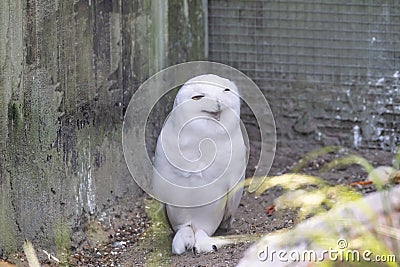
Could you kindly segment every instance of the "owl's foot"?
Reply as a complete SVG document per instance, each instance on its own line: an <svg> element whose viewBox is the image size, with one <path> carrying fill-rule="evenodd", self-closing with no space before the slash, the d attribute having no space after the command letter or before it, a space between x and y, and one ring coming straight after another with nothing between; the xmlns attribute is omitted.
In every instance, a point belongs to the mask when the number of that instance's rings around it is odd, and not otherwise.
<svg viewBox="0 0 400 267"><path fill-rule="evenodd" d="M197 230L195 233L195 243L193 249L194 254L204 253L211 252L216 252L218 249L223 244L217 244L220 243L217 238L213 238L208 236L203 230Z"/></svg>
<svg viewBox="0 0 400 267"><path fill-rule="evenodd" d="M172 253L175 254L179 255L183 253L188 249L192 249L195 243L195 236L193 231L191 227L189 226L184 226L177 231L173 239L172 246Z"/></svg>

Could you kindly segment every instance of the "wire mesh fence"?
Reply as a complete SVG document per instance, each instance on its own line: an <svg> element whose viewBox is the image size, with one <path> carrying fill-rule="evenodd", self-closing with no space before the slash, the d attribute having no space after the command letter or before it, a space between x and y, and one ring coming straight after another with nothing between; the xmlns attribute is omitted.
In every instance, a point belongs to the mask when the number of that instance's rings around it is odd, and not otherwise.
<svg viewBox="0 0 400 267"><path fill-rule="evenodd" d="M281 118L285 123L277 125L281 140L287 143L296 132L310 137L325 144L338 144L370 148L382 148L393 151L400 140L400 15L400 2L396 0L387 1L377 0L333 0L329 1L315 0L268 0L234 1L216 0L208 2L209 60L225 63L238 68L254 80L264 92L271 105L276 117Z"/></svg>

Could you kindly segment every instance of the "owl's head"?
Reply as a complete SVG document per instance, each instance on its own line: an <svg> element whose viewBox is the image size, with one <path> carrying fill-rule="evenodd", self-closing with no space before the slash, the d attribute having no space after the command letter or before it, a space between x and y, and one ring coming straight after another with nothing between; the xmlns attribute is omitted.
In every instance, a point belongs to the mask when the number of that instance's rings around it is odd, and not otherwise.
<svg viewBox="0 0 400 267"><path fill-rule="evenodd" d="M180 106L186 115L191 117L198 116L204 116L213 118L217 120L221 120L221 117L228 116L234 112L237 117L240 115L240 98L237 86L231 81L213 74L205 74L192 78L185 83L179 91L175 99L174 108Z"/></svg>

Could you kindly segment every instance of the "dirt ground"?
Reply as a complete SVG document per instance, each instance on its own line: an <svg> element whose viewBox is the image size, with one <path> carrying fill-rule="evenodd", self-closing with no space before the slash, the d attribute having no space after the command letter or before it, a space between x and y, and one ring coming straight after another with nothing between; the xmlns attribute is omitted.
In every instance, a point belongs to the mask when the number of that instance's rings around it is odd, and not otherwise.
<svg viewBox="0 0 400 267"><path fill-rule="evenodd" d="M84 237L77 243L72 258L72 265L77 266L139 266L156 264L171 266L233 266L238 263L244 252L253 242L244 242L222 248L214 253L194 255L191 251L179 256L170 255L170 245L173 235L171 231L167 230L163 233L166 239L160 243L159 236L151 234L151 223L146 215L144 206L149 197L145 196L135 200L124 199L121 204L106 211L98 218L93 221L100 225L105 230L107 238L101 240L101 245L95 245L96 237L91 242ZM296 211L288 210L276 212L269 216L265 210L279 196L283 193L283 188L275 187L257 197L253 194L246 192L243 197L236 215L236 219L231 230L227 232L218 232L217 235L241 235L266 234L280 229L293 227L297 221ZM391 165L394 154L377 150L359 150L357 151L350 151L340 154L335 153L329 154L312 161L302 169L302 172L318 176L333 185L340 184L348 184L365 179L367 173L359 166L353 165L323 173L319 172L321 166L335 158L348 154L358 154L367 159L373 166L386 165ZM271 176L285 173L309 151L300 149L294 150L290 148L279 148L277 152L270 172ZM374 186L366 186L362 188L354 188L364 193L368 193L375 190ZM154 261L154 254L158 259Z"/></svg>
<svg viewBox="0 0 400 267"><path fill-rule="evenodd" d="M180 256L170 255L171 248L170 246L173 234L162 222L156 224L150 220L146 213L146 207L153 202L144 194L140 198L132 199L122 199L118 205L108 209L95 218L88 219L83 230L76 229L72 237L71 250L69 257L69 266L151 266L155 265L176 266L235 266L246 250L253 242L242 242L219 249L217 252L199 255L188 252ZM227 232L217 232L217 235L244 235L267 234L283 228L292 228L297 222L296 210L278 211L269 216L265 210L279 196L285 191L279 187L275 187L266 191L260 196L245 192L236 215L236 219L231 230ZM365 180L366 174L360 166L354 165L320 173L320 167L333 159L348 154L357 154L363 156L375 167L381 165L391 165L394 155L388 152L376 150L360 150L356 151L348 151L342 154L332 153L310 161L300 172L319 176L332 185L341 184L349 185L351 182ZM269 175L272 176L287 173L293 165L299 161L310 150L295 149L279 146ZM46 258L43 253L37 252L44 266L58 266L53 259ZM354 189L367 193L375 190L374 185Z"/></svg>

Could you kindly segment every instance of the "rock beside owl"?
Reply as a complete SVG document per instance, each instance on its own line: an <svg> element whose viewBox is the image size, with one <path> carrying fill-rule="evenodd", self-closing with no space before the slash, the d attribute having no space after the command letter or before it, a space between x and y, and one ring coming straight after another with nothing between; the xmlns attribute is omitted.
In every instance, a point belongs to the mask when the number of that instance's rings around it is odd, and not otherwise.
<svg viewBox="0 0 400 267"><path fill-rule="evenodd" d="M240 182L244 180L245 171L247 163L246 149L240 123L240 98L238 89L234 83L227 79L211 74L207 74L192 78L186 82L178 92L175 99L174 106L163 127L157 142L154 165L153 189L157 197L166 202L166 213L171 226L175 232L172 244L172 253L181 254L188 250L192 250L197 253L214 251L223 243L216 238L211 237L218 228L229 228L233 220L233 216L237 209L243 192L243 188ZM177 189L172 192L165 190L164 183L170 183L175 185Z"/></svg>
<svg viewBox="0 0 400 267"><path fill-rule="evenodd" d="M391 183L399 183L400 181L400 171L392 167L388 166L379 166L371 171L366 179L366 181L370 181L378 183L382 185L385 185Z"/></svg>

